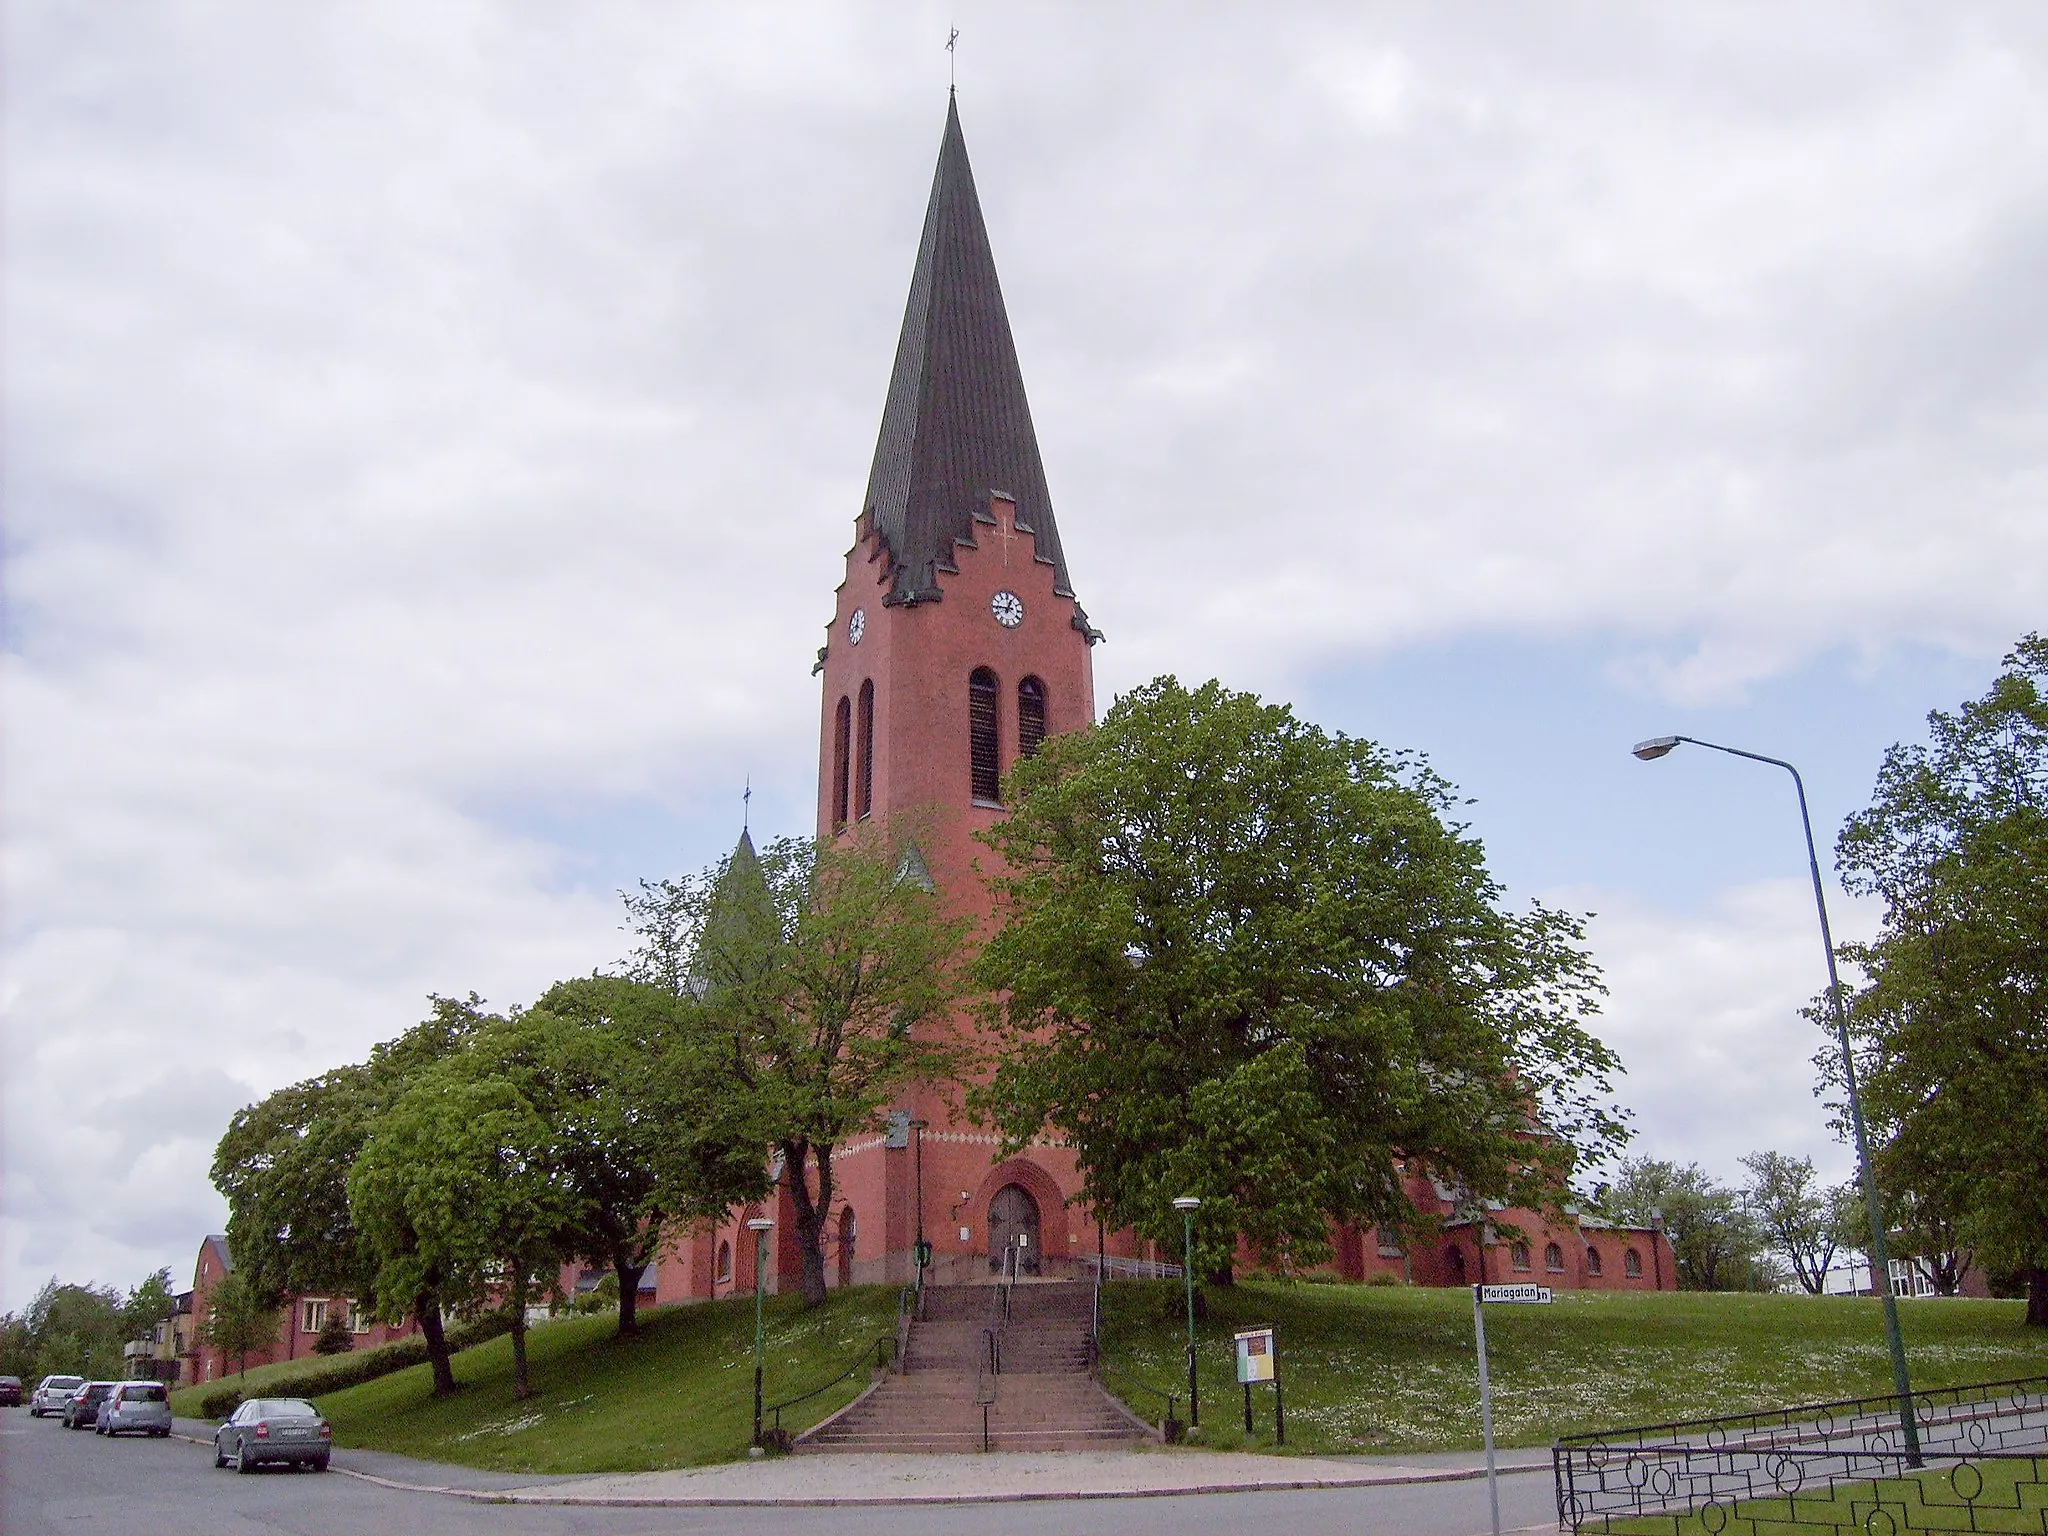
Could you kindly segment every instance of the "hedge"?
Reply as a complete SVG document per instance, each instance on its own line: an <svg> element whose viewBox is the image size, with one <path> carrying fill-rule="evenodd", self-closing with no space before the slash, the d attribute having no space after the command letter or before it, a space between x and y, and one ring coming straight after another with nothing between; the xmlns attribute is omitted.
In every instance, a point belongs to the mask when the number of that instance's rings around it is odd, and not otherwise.
<svg viewBox="0 0 2048 1536"><path fill-rule="evenodd" d="M416 1333L371 1350L308 1359L302 1369L279 1374L265 1382L258 1395L265 1398L292 1397L310 1398L352 1387L427 1361L425 1338ZM446 1329L446 1339L451 1353L471 1348L510 1331L511 1318L505 1311L494 1311ZM201 1399L201 1415L210 1420L225 1420L244 1400L239 1385L225 1384Z"/></svg>

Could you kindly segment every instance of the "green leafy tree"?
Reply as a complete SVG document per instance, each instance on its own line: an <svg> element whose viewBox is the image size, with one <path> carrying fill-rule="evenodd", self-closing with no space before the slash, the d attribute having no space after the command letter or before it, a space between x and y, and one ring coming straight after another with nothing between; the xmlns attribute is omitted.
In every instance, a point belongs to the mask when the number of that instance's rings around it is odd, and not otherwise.
<svg viewBox="0 0 2048 1536"><path fill-rule="evenodd" d="M344 1294L361 1299L372 1297L384 1257L364 1241L350 1208L347 1176L377 1120L415 1076L460 1049L488 1017L476 997L463 1000L436 997L428 1019L374 1050L366 1063L347 1066L282 1089L237 1113L215 1151L212 1180L229 1202L228 1237L238 1271L272 1305L291 1293ZM454 1377L442 1325L443 1304L429 1266L418 1269L422 1287L410 1297L391 1299L383 1311L390 1322L411 1315L426 1342L437 1394L454 1391Z"/></svg>
<svg viewBox="0 0 2048 1536"><path fill-rule="evenodd" d="M1849 1000L1849 1018L1865 1112L1884 1148L1879 1165L1954 1222L1955 1240L1989 1266L2026 1275L2029 1325L2048 1326L2048 932L2048 640L2031 634L2018 644L1987 694L1952 713L1932 712L1926 745L1895 745L1884 757L1870 807L1849 819L1837 843L1837 868L1850 891L1882 899L1886 916L1873 943L1842 945L1842 956L1865 980ZM1822 1056L1821 1065L1838 1087L1837 1068Z"/></svg>
<svg viewBox="0 0 2048 1536"><path fill-rule="evenodd" d="M47 1374L78 1374L99 1380L123 1375L123 1347L132 1337L120 1292L110 1287L88 1284L64 1284L52 1277L40 1290L24 1314L4 1333L10 1364L5 1369L29 1382Z"/></svg>
<svg viewBox="0 0 2048 1536"><path fill-rule="evenodd" d="M1016 767L1004 793L1012 813L983 836L1008 869L997 881L999 924L976 971L1002 1051L991 1079L970 1098L1016 1148L1052 1129L1076 1152L1089 1199L1107 1222L1180 1246L1174 1196L1201 1197L1198 1263L1226 1283L1240 1238L1281 1268L1325 1259L1330 1222L1416 1229L1398 1168L1405 1161L1465 1190L1472 1201L1554 1208L1576 1161L1618 1147L1625 1133L1607 1098L1616 1060L1585 1028L1602 992L1577 919L1539 906L1509 913L1477 842L1453 818L1457 797L1419 758L1323 731L1254 696L1162 678L1118 700L1096 730L1057 737Z"/></svg>
<svg viewBox="0 0 2048 1536"><path fill-rule="evenodd" d="M722 1037L697 998L648 983L602 976L559 983L519 1018L508 1047L522 1053L531 1100L554 1127L559 1171L577 1207L564 1239L569 1257L611 1268L621 1337L635 1333L639 1279L670 1237L767 1193L766 1135L754 1103L732 1089Z"/></svg>
<svg viewBox="0 0 2048 1536"><path fill-rule="evenodd" d="M378 1120L348 1176L353 1217L382 1259L376 1282L379 1298L410 1298L427 1285L460 1308L504 1305L511 1319L515 1397L530 1395L526 1349L526 1310L535 1297L551 1290L576 1207L560 1170L554 1127L536 1103L532 1066L521 1055L532 1034L517 1020L499 1020L479 1033L464 1050L427 1070Z"/></svg>
<svg viewBox="0 0 2048 1536"><path fill-rule="evenodd" d="M354 1335L350 1329L346 1306L332 1305L328 1309L313 1347L318 1355L331 1355L352 1352L355 1347Z"/></svg>
<svg viewBox="0 0 2048 1536"><path fill-rule="evenodd" d="M131 1290L121 1309L121 1322L128 1339L136 1341L153 1340L156 1328L171 1315L175 1305L175 1298L170 1279L170 1271L167 1266L151 1274Z"/></svg>
<svg viewBox="0 0 2048 1536"><path fill-rule="evenodd" d="M735 1096L776 1158L791 1207L805 1305L826 1301L825 1226L835 1193L833 1157L849 1138L879 1130L899 1089L908 1082L942 1078L960 1067L963 1052L944 1028L959 989L959 957L968 927L881 837L860 830L832 844L779 838L758 854L747 837L726 861L697 877L646 884L626 902L638 943L628 975L697 1000L702 1010L691 1021L711 1033L710 1058L721 1065L725 1093Z"/></svg>
<svg viewBox="0 0 2048 1536"><path fill-rule="evenodd" d="M1854 1185L1822 1186L1811 1159L1762 1150L1741 1159L1751 1178L1742 1192L1746 1206L1790 1265L1793 1277L1807 1294L1823 1294L1826 1276L1836 1251L1861 1211Z"/></svg>
<svg viewBox="0 0 2048 1536"><path fill-rule="evenodd" d="M249 1355L267 1351L276 1339L280 1312L261 1286L238 1268L222 1279L209 1293L198 1336L200 1341L237 1360L237 1375L245 1374Z"/></svg>
<svg viewBox="0 0 2048 1536"><path fill-rule="evenodd" d="M1599 1203L1604 1214L1631 1225L1648 1226L1660 1220L1672 1249L1681 1289L1704 1291L1775 1291L1787 1277L1768 1254L1769 1234L1738 1191L1721 1185L1697 1165L1644 1158L1623 1161L1613 1182L1602 1190Z"/></svg>

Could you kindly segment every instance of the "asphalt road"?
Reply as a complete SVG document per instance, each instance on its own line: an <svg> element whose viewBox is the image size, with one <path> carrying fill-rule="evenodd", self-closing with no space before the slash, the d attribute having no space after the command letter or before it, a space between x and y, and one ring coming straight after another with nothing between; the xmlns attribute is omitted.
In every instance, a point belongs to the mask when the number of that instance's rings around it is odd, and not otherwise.
<svg viewBox="0 0 2048 1536"><path fill-rule="evenodd" d="M212 1468L210 1448L178 1440L104 1439L6 1408L0 1411L0 1530L8 1536L403 1536L413 1533L503 1533L507 1536L654 1536L658 1533L739 1533L763 1536L927 1536L955 1532L1058 1536L1085 1531L1160 1536L1481 1536L1490 1529L1484 1481L1339 1490L982 1505L677 1509L589 1509L489 1505L387 1489L335 1471L317 1474L267 1468L247 1477ZM1503 1529L1553 1531L1551 1481L1545 1474L1501 1479Z"/></svg>

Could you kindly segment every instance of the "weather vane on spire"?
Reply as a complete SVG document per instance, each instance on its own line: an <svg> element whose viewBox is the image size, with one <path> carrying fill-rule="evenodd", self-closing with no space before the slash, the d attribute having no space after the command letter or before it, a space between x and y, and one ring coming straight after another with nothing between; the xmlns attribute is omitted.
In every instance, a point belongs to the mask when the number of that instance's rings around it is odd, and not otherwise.
<svg viewBox="0 0 2048 1536"><path fill-rule="evenodd" d="M949 38L945 47L949 57L949 94L957 92L956 61L956 44L960 34L958 28L949 28Z"/></svg>
<svg viewBox="0 0 2048 1536"><path fill-rule="evenodd" d="M743 833L750 831L751 776L749 772L744 781L743 796Z"/></svg>

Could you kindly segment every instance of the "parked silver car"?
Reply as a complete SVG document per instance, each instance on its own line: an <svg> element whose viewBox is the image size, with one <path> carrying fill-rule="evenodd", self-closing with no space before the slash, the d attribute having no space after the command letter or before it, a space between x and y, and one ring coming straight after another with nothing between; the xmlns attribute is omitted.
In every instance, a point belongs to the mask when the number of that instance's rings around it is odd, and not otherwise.
<svg viewBox="0 0 2048 1536"><path fill-rule="evenodd" d="M172 1428L172 1416L166 1386L158 1381L130 1381L118 1384L101 1403L95 1427L97 1434L112 1437L127 1433L143 1433L153 1437L168 1437Z"/></svg>
<svg viewBox="0 0 2048 1536"><path fill-rule="evenodd" d="M329 1467L332 1438L332 1427L308 1401L289 1399L252 1399L246 1402L215 1432L215 1467L233 1465L238 1473L251 1473L264 1461L279 1461L323 1472Z"/></svg>
<svg viewBox="0 0 2048 1536"><path fill-rule="evenodd" d="M48 1375L42 1379L31 1396L30 1412L32 1417L41 1417L47 1414L61 1414L65 1403L76 1390L85 1384L83 1377L72 1375Z"/></svg>

